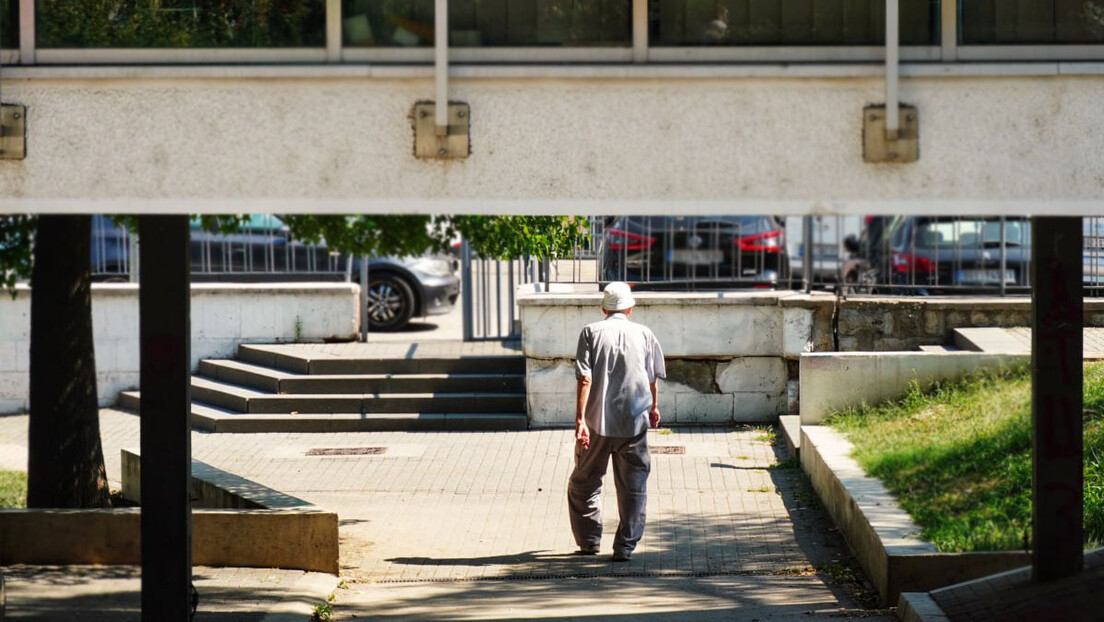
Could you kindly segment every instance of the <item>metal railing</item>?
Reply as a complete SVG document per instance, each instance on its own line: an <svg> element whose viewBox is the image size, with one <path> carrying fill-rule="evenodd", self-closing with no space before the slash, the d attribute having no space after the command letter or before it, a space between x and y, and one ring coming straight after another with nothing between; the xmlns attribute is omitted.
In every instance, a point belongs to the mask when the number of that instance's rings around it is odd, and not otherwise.
<svg viewBox="0 0 1104 622"><path fill-rule="evenodd" d="M294 239L278 220L266 218L233 234L210 233L194 225L191 234L191 267L193 281L263 281L312 280L349 280L350 257L331 252L323 246L302 243ZM93 218L91 249L92 277L99 281L120 281L137 280L137 239L123 226L114 224L108 217L96 214Z"/></svg>

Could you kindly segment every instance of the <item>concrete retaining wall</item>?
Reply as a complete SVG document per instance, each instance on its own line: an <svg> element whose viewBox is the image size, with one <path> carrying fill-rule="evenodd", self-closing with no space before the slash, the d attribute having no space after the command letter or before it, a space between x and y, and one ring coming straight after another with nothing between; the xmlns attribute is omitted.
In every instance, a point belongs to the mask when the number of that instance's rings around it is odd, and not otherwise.
<svg viewBox="0 0 1104 622"><path fill-rule="evenodd" d="M316 508L295 509L233 510L193 509L193 561L196 565L291 568L337 574L337 514ZM120 508L116 509L47 510L39 509L0 509L0 564L141 564L140 508Z"/></svg>
<svg viewBox="0 0 1104 622"><path fill-rule="evenodd" d="M714 424L775 421L779 415L797 411L798 401L810 422L831 407L884 400L902 395L913 377L925 382L954 379L999 363L989 355L961 353L961 359L936 358L917 352L888 352L915 349L921 345L952 345L955 328L1027 326L1031 320L1029 298L892 298L836 300L833 295L738 291L701 293L639 293L632 319L650 327L659 339L668 361L669 378L661 384L660 406L667 423ZM577 337L584 324L602 319L598 293L519 294L523 351L527 359L528 404L531 424L539 426L568 426L573 421L575 383L573 365ZM1085 300L1086 326L1104 325L1104 301ZM837 349L844 351L867 351L837 364L815 358ZM801 370L810 365L819 372L835 369L832 374L809 381ZM878 382L868 381L877 372Z"/></svg>
<svg viewBox="0 0 1104 622"><path fill-rule="evenodd" d="M343 283L312 283L308 284L196 284L192 286L192 329L191 356L193 368L201 358L232 356L240 343L335 339L354 339L358 329L358 285ZM133 284L95 284L92 288L92 305L99 401L101 405L113 404L119 391L137 388L139 381L139 342L138 286ZM14 300L9 296L0 296L0 414L24 411L29 406L30 288L21 285Z"/></svg>
<svg viewBox="0 0 1104 622"><path fill-rule="evenodd" d="M660 388L660 408L666 423L685 424L723 424L737 422L772 422L790 407L787 400L788 359L795 360L801 352L813 347L814 309L782 308L780 300L805 297L785 292L713 292L709 293L640 293L631 319L650 327L661 343L667 362L668 376ZM523 351L527 359L527 385L529 421L536 426L571 426L574 419L575 397L574 361L578 335L586 324L601 320L600 293L551 293L519 296Z"/></svg>
<svg viewBox="0 0 1104 622"><path fill-rule="evenodd" d="M905 395L914 381L924 390L937 382L959 380L968 375L997 369L1029 365L1030 355L1017 355L964 352L937 353L923 352L846 352L842 353L806 353L800 357L800 413L802 426L818 424L834 411L863 404L875 404Z"/></svg>
<svg viewBox="0 0 1104 622"><path fill-rule="evenodd" d="M801 463L819 497L846 539L885 604L895 604L901 592L925 591L1029 564L1029 554L1019 552L939 553L933 545L918 539L919 529L879 481L866 476L860 466L850 457L852 446L844 437L833 430L819 426L802 426Z"/></svg>

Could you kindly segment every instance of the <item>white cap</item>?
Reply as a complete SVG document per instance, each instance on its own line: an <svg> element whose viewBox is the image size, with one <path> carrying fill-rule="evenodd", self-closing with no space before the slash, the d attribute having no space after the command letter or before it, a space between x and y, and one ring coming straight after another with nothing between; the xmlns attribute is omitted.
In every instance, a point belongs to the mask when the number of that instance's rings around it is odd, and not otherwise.
<svg viewBox="0 0 1104 622"><path fill-rule="evenodd" d="M635 303L631 289L628 284L621 282L611 282L604 288L604 295L602 303L602 309L608 311L622 311L633 307Z"/></svg>

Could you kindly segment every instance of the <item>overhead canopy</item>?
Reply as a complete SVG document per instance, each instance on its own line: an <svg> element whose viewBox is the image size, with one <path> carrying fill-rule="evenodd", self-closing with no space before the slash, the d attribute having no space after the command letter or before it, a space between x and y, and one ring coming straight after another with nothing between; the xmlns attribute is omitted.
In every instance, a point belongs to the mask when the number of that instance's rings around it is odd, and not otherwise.
<svg viewBox="0 0 1104 622"><path fill-rule="evenodd" d="M27 158L0 161L0 213L265 213L715 214L719 213L1104 215L1104 150L1100 149L1104 110L1099 104L1104 71L1039 75L1039 69L1010 64L1002 70L970 73L902 71L901 102L918 107L920 159L910 164L868 164L862 158L863 107L883 100L885 83L867 69L811 72L778 67L744 72L695 70L693 78L672 77L672 66L643 71L561 68L555 72L486 67L453 80L451 99L471 105L471 155L465 160L440 161L415 159L410 113L415 102L432 98L433 85L424 68L356 74L311 68L242 67L220 73L211 68L85 68L45 67L4 72L4 102L27 105Z"/></svg>

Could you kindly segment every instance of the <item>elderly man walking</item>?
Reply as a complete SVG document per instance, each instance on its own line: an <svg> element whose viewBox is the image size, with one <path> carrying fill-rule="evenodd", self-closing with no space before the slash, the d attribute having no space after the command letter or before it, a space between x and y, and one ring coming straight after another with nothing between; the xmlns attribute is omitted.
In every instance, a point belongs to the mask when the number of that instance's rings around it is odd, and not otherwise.
<svg viewBox="0 0 1104 622"><path fill-rule="evenodd" d="M598 554L602 532L601 495L602 482L612 455L620 523L614 540L613 561L628 561L644 532L646 513L646 488L651 463L646 436L649 427L656 428L660 422L657 379L665 377L665 363L660 346L650 328L628 320L635 303L629 285L614 281L605 287L602 306L606 319L585 326L579 337L576 360L577 389L575 467L568 484L569 512L572 530L581 555Z"/></svg>

